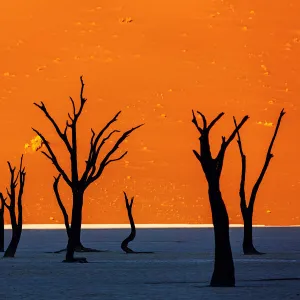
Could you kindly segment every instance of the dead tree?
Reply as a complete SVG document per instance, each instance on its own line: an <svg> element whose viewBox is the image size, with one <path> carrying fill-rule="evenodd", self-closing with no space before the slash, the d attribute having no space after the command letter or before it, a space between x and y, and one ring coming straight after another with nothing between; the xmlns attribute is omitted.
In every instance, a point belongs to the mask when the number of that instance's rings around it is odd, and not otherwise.
<svg viewBox="0 0 300 300"><path fill-rule="evenodd" d="M25 170L22 164L23 162L23 154L20 161L19 173L15 174L16 167L12 168L12 167L9 161L8 164L11 177L10 181L10 185L9 190L7 187L7 194L10 200L10 204L6 203L7 198L4 198L0 193L1 201L8 210L10 215L11 222L12 228L12 236L11 241L9 245L4 254L4 257L14 257L21 237L22 229L22 198L24 190L25 180L26 175ZM19 190L17 193L16 189L18 182L19 180ZM16 214L16 203L17 207L18 214Z"/></svg>
<svg viewBox="0 0 300 300"><path fill-rule="evenodd" d="M4 252L4 207L5 209L4 201L5 201L2 193L0 193L0 197L1 201L0 205L0 252Z"/></svg>
<svg viewBox="0 0 300 300"><path fill-rule="evenodd" d="M71 189L73 198L72 204L72 214L70 232L70 236L68 240L66 257L65 262L82 262L87 261L83 258L74 258L74 251L81 251L90 250L82 246L80 237L81 233L82 213L84 193L88 186L99 178L102 174L106 166L115 161L121 160L127 153L127 151L116 158L111 158L125 139L135 130L143 125L142 124L132 128L123 133L114 144L110 151L109 151L98 165L98 158L103 146L110 138L114 133L121 132L118 130L112 130L107 136L103 137L108 128L117 121L117 117L121 114L120 110L97 134L91 129L92 134L90 141L90 150L82 176L80 177L78 168L77 133L77 123L87 100L83 95L84 89L84 83L81 75L80 80L81 84L80 97L80 105L77 111L74 100L70 97L72 108L72 114L68 114L69 120L67 120L63 132L59 127L54 119L49 113L43 101L40 104L34 103L45 115L50 122L65 145L67 150L70 155L71 171L70 177L59 163L58 159L44 135L37 130L33 129L36 134L40 136L48 152L41 151L53 164L56 168L58 172Z"/></svg>
<svg viewBox="0 0 300 300"><path fill-rule="evenodd" d="M237 142L238 144L241 157L242 165L241 177L239 194L240 196L240 207L243 219L244 225L243 250L244 254L247 255L264 254L264 253L257 251L253 244L253 231L252 233L253 225L253 217L254 205L258 190L266 172L270 162L273 156L272 152L272 148L274 143L280 126L281 120L285 113L283 109L280 113L274 133L267 152L265 162L262 169L260 174L252 189L249 201L247 206L245 190L246 170L246 156L243 151L241 138L240 137L239 131L237 132L238 138ZM234 122L237 129L237 123L234 117Z"/></svg>
<svg viewBox="0 0 300 300"><path fill-rule="evenodd" d="M126 207L131 228L131 232L129 236L121 243L121 247L124 252L128 253L132 253L136 252L134 251L128 247L128 243L134 240L134 239L136 235L136 230L134 220L132 214L132 207L134 199L134 197L132 197L130 203L129 202L127 195L124 191L123 193L124 193Z"/></svg>
<svg viewBox="0 0 300 300"><path fill-rule="evenodd" d="M150 254L155 252L143 252L135 251L129 248L128 246L129 242L133 241L136 235L136 230L134 220L132 214L132 209L134 198L135 197L132 197L130 203L129 202L127 195L124 191L123 193L124 193L126 207L131 228L131 232L129 236L121 243L121 247L124 252L128 254Z"/></svg>
<svg viewBox="0 0 300 300"><path fill-rule="evenodd" d="M212 215L212 219L214 228L215 250L214 271L210 282L210 286L235 286L235 273L229 234L229 220L227 210L221 194L220 185L220 179L226 150L238 131L248 119L248 116L245 116L240 123L227 140L223 135L220 149L216 157L213 159L210 148L209 134L211 129L224 114L225 113L220 113L209 125L204 115L198 111L196 112L201 116L203 123L203 128L200 127L193 111L192 110L193 117L192 121L196 127L200 135L199 139L200 143L200 153L194 150L193 151L196 157L200 163L205 174L208 185L208 191L209 199Z"/></svg>

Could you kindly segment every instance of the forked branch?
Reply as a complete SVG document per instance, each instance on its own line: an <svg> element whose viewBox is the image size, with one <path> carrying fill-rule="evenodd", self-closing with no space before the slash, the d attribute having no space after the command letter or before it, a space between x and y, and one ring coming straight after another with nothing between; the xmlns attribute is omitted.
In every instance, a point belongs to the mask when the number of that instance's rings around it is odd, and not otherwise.
<svg viewBox="0 0 300 300"><path fill-rule="evenodd" d="M70 100L72 105L73 115L72 117L69 113L68 115L71 121L71 124L68 124L69 127L75 127L76 125L76 123L83 110L83 108L87 100L83 95L84 89L85 84L84 83L83 78L84 77L80 76L81 87L80 94L80 106L77 112L76 113L76 108L75 103L72 97L69 97Z"/></svg>
<svg viewBox="0 0 300 300"><path fill-rule="evenodd" d="M57 170L62 176L68 185L71 186L72 184L71 180L69 178L65 172L60 165L55 154L54 153L49 143L43 135L37 130L33 128L31 129L42 139L43 143L48 151L48 153L47 153L44 151L41 152L53 163Z"/></svg>
<svg viewBox="0 0 300 300"><path fill-rule="evenodd" d="M111 125L112 124L117 121L118 116L120 115L121 111L119 111L103 128L96 136L95 132L91 128L92 134L90 142L90 149L88 158L86 162L86 167L81 179L82 182L86 182L87 178L91 176L90 174L91 170L93 175L96 170L95 165L96 163L101 149L106 140L110 137L112 133L107 137L108 138L103 139L102 143L99 146L98 144L101 138L105 132ZM113 131L116 132L118 131Z"/></svg>
<svg viewBox="0 0 300 300"><path fill-rule="evenodd" d="M212 128L216 123L224 114L223 112L213 119L213 121L208 125L207 126L207 121L205 115L198 111L196 112L201 116L203 123L203 128L200 127L196 118L195 115L194 111L192 109L192 116L193 114L192 122L196 127L198 131L200 134L199 141L200 139L200 153L199 153L195 150L193 150L193 152L202 165L207 163L208 160L209 162L212 158L209 141L209 133Z"/></svg>
<svg viewBox="0 0 300 300"><path fill-rule="evenodd" d="M201 116L203 123L203 128L200 127L197 120L195 116L194 110L192 110L192 116L193 114L192 122L196 127L200 134L206 133L207 135L209 132L216 123L224 114L224 112L220 113L217 117L215 117L211 123L207 126L207 122L206 118L203 113L202 113L198 111L196 112Z"/></svg>
<svg viewBox="0 0 300 300"><path fill-rule="evenodd" d="M203 128L200 127L195 115L194 111L192 109L192 116L193 114L192 122L200 134L200 153L193 149L193 152L202 165L207 171L212 168L216 168L218 175L220 175L223 165L224 158L225 152L228 146L234 138L235 135L247 120L250 117L245 116L234 131L233 131L227 141L223 135L221 147L215 159L212 158L210 147L209 138L209 132L213 127L221 118L224 114L223 112L219 114L212 120L210 124L208 124L206 118L201 112L197 111L197 112L201 117L203 121Z"/></svg>
<svg viewBox="0 0 300 300"><path fill-rule="evenodd" d="M61 131L57 123L49 113L44 103L39 104L35 103L33 104L36 106L44 113L47 118L51 123L55 129L58 135L65 144L67 149L70 154L73 168L75 174L77 170L76 166L77 154L76 131L76 127L77 121L83 110L84 105L87 100L83 95L84 89L84 84L82 76L80 78L81 85L80 96L80 106L77 112L75 103L72 97L69 97L72 105L72 110L73 114L72 116L68 113L70 119L70 123L66 120L66 125L64 131ZM58 162L57 158L54 153L47 140L40 132L33 128L33 131L40 136L42 140L48 151L48 153L41 151L48 159L52 161L57 170L62 176L68 185L70 186L73 184L69 178ZM71 135L72 139L70 143L68 138L67 133L68 128L71 128Z"/></svg>
<svg viewBox="0 0 300 300"><path fill-rule="evenodd" d="M224 160L225 152L227 148L234 138L237 133L244 124L249 118L249 116L245 116L242 120L236 127L231 134L227 140L226 139L223 135L222 138L222 143L218 154L215 160L216 160L216 164L218 173L220 174L222 169Z"/></svg>
<svg viewBox="0 0 300 300"><path fill-rule="evenodd" d="M42 101L40 104L36 103L33 104L38 107L45 115L47 118L51 123L55 129L58 135L64 143L66 146L70 154L72 151L72 149L69 141L67 135L67 131L68 125L67 123L63 132L62 132L56 122L49 113L44 103Z"/></svg>
<svg viewBox="0 0 300 300"><path fill-rule="evenodd" d="M123 158L127 153L127 151L117 158L111 159L111 157L116 151L125 139L135 130L139 128L145 124L142 124L135 127L134 127L127 131L123 133L121 137L120 137L112 148L103 159L100 164L97 171L95 170L91 173L89 175L85 181L82 181L86 178L87 174L84 178L85 173L83 176L81 180L81 182L87 186L96 180L100 177L105 167L112 162L117 161ZM92 160L94 166L96 162L99 154L99 153L96 149L96 154L94 154L93 161ZM91 162L86 163L91 165Z"/></svg>

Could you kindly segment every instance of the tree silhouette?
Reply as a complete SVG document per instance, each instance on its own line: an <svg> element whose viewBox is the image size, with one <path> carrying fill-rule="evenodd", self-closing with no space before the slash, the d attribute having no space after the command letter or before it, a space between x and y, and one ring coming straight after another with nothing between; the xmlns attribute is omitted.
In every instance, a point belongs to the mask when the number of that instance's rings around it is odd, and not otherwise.
<svg viewBox="0 0 300 300"><path fill-rule="evenodd" d="M248 205L247 204L245 191L246 169L246 156L243 151L241 138L238 130L237 133L238 138L237 141L241 157L242 165L241 177L239 194L240 196L240 207L243 219L244 225L243 251L245 255L260 254L265 254L256 250L253 244L253 235L252 231L253 223L253 215L254 205L258 190L266 172L270 162L273 156L272 152L272 148L276 138L281 122L281 120L285 113L283 108L280 113L274 133L267 152L265 162L258 178L252 189ZM234 117L234 122L237 129L237 123Z"/></svg>
<svg viewBox="0 0 300 300"><path fill-rule="evenodd" d="M42 152L53 164L59 173L57 178L62 177L71 189L73 199L71 225L69 232L66 257L65 262L86 262L85 258L74 258L74 251L84 251L89 249L82 246L80 237L81 233L82 213L84 193L88 186L99 178L102 174L106 166L115 161L121 160L127 153L127 151L116 158L111 158L125 139L135 130L144 124L139 125L128 130L121 135L110 150L104 157L97 167L98 157L103 146L110 137L115 133L120 132L119 130L112 130L106 137L102 138L107 129L116 121L121 112L120 110L97 134L91 129L92 133L90 141L90 150L82 176L80 178L78 169L77 132L77 123L87 99L83 97L84 87L84 83L81 75L80 80L81 84L80 97L80 105L77 111L74 100L70 97L73 110L72 114L68 114L69 120L67 120L63 132L59 127L56 122L49 113L43 101L40 104L34 103L45 115L55 129L58 135L64 143L70 155L71 169L71 176L69 177L66 172L61 166L57 158L49 143L42 133L33 128L34 132L41 138L47 150ZM69 140L68 136L69 130L71 138Z"/></svg>
<svg viewBox="0 0 300 300"><path fill-rule="evenodd" d="M128 237L126 239L125 238L121 244L121 248L125 253L132 254L149 254L154 252L141 252L135 251L129 248L128 246L129 242L133 241L136 235L136 231L135 224L132 214L132 209L133 205L134 197L131 198L130 203L129 202L126 192L122 192L124 193L126 207L131 227L131 231Z"/></svg>
<svg viewBox="0 0 300 300"><path fill-rule="evenodd" d="M210 286L235 286L235 274L229 234L229 220L227 210L220 191L220 179L226 150L238 131L248 119L248 116L245 116L240 123L227 140L223 135L220 149L216 157L213 159L210 148L209 134L211 129L224 114L222 111L209 125L205 117L201 112L197 111L197 113L201 116L203 123L203 128L200 127L193 111L192 112L193 116L192 120L200 135L199 139L200 143L200 153L194 150L193 151L196 157L200 163L205 174L208 185L208 192L214 229L215 247L214 271L210 282Z"/></svg>
<svg viewBox="0 0 300 300"><path fill-rule="evenodd" d="M25 180L26 175L25 170L22 164L23 162L23 154L20 161L20 166L17 174L15 174L16 168L11 166L10 162L8 162L10 173L10 185L9 190L7 187L7 194L10 200L10 204L6 203L7 198L5 198L1 192L0 195L1 201L4 206L8 209L10 216L12 228L12 237L9 245L4 254L4 257L14 257L21 237L22 229L22 198L24 190ZM17 193L16 188L19 181L19 190ZM16 210L16 203L17 205L18 216L17 217Z"/></svg>
<svg viewBox="0 0 300 300"><path fill-rule="evenodd" d="M128 243L134 240L134 239L136 235L136 230L134 220L132 214L132 209L134 198L133 196L131 199L129 204L129 201L127 195L124 191L123 193L124 193L126 207L131 227L131 232L129 236L121 243L121 247L124 252L129 253L134 253L134 251L128 247Z"/></svg>
<svg viewBox="0 0 300 300"><path fill-rule="evenodd" d="M4 207L5 209L4 201L1 200L0 207L0 252L4 252ZM4 194L0 193L0 199L4 199L3 195Z"/></svg>

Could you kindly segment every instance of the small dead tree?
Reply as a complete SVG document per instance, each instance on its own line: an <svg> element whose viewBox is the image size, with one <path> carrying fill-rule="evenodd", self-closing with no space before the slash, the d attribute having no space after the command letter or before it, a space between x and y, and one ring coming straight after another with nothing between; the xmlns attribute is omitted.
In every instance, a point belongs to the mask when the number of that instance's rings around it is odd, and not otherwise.
<svg viewBox="0 0 300 300"><path fill-rule="evenodd" d="M209 134L211 129L224 114L225 113L221 113L209 124L208 124L205 116L199 111L196 112L201 116L203 123L203 128L200 127L193 111L192 112L193 116L192 121L200 135L199 139L200 143L200 154L195 149L193 152L200 163L205 174L208 185L208 191L209 199L212 215L212 219L214 228L215 248L215 252L214 271L210 282L210 286L216 286L220 287L225 286L235 286L235 273L229 234L229 219L225 204L223 200L220 188L220 178L221 174L226 150L238 131L248 119L248 116L245 116L240 123L227 140L223 135L220 149L216 157L213 159L210 148Z"/></svg>
<svg viewBox="0 0 300 300"><path fill-rule="evenodd" d="M26 173L25 174L25 169L22 164L23 162L23 154L20 161L20 166L16 175L15 173L16 167L13 168L9 161L8 164L9 168L11 177L10 181L10 185L9 190L7 187L7 194L10 200L10 204L7 204L6 201L7 199L1 194L0 195L2 204L8 209L10 216L12 228L12 236L11 241L9 245L4 254L4 257L14 257L21 237L23 221L22 220L23 215L22 214L22 200L24 189ZM19 181L19 190L17 193L16 188ZM17 206L18 216L16 213L16 204Z"/></svg>
<svg viewBox="0 0 300 300"><path fill-rule="evenodd" d="M124 252L128 253L132 253L136 252L134 251L128 247L128 243L134 240L134 239L136 235L136 230L134 220L132 214L132 209L134 198L133 196L131 199L129 204L129 201L127 195L124 191L123 193L124 193L126 207L131 227L131 232L129 236L121 243L121 247Z"/></svg>
<svg viewBox="0 0 300 300"><path fill-rule="evenodd" d="M237 141L241 157L242 165L240 187L239 193L240 197L240 207L243 219L244 225L243 250L244 254L247 255L264 254L264 253L257 251L253 244L253 215L255 200L261 183L263 179L268 167L270 162L274 155L272 153L272 148L276 138L281 122L281 120L285 113L283 109L280 113L274 133L267 152L265 162L262 169L260 174L252 189L249 201L247 206L245 190L246 170L246 156L243 151L241 138L240 137L239 130L237 133L238 137ZM234 117L234 122L237 129L236 119Z"/></svg>
<svg viewBox="0 0 300 300"><path fill-rule="evenodd" d="M129 248L128 246L129 242L133 241L136 235L136 231L135 224L132 213L132 209L133 205L134 197L131 198L130 203L129 202L127 195L124 191L123 193L124 193L126 207L131 227L131 232L127 238L121 243L121 247L124 252L128 254L150 254L154 252L143 252L135 251Z"/></svg>
<svg viewBox="0 0 300 300"><path fill-rule="evenodd" d="M127 153L127 151L116 158L111 158L125 139L135 130L142 126L142 124L132 128L123 133L114 144L110 151L106 154L98 166L100 152L103 146L110 138L115 133L121 132L118 130L114 130L104 137L103 136L110 126L117 121L120 111L96 134L92 129L92 133L90 141L90 150L82 176L80 178L78 167L77 134L77 123L87 100L83 95L85 85L81 75L80 80L81 84L80 97L80 105L77 111L74 100L70 97L71 104L73 109L72 114L68 114L69 120L67 120L63 132L59 127L54 119L49 113L43 101L40 104L34 103L45 115L55 129L58 135L65 145L70 155L71 169L71 174L69 177L66 172L61 166L50 144L41 132L33 128L33 130L42 140L47 150L42 152L54 165L60 175L71 189L73 198L71 225L69 232L66 257L65 262L86 262L86 258L74 258L74 251L89 251L89 249L82 246L80 237L81 235L82 211L83 207L84 193L89 185L98 179L102 174L106 166L115 161L121 160ZM70 134L70 140L68 136Z"/></svg>
<svg viewBox="0 0 300 300"><path fill-rule="evenodd" d="M0 197L1 201L0 206L0 252L4 252L4 207L5 209L4 201L1 199L4 199L3 195L4 194L0 193Z"/></svg>

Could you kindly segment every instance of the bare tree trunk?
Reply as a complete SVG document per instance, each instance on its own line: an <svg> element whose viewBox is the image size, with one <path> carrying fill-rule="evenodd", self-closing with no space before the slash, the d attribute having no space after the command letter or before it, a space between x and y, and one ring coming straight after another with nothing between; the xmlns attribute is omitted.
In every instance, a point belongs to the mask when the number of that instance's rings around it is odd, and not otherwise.
<svg viewBox="0 0 300 300"><path fill-rule="evenodd" d="M253 211L249 208L247 208L242 211L242 213L244 224L244 228L243 247L243 251L245 255L264 254L264 253L257 251L253 244L253 231L252 233L253 227Z"/></svg>
<svg viewBox="0 0 300 300"><path fill-rule="evenodd" d="M74 262L78 261L83 262L83 260L87 261L86 260L85 258L74 258L74 254L75 250L79 247L82 247L80 240L81 232L82 214L83 202L83 198L84 192L79 190L75 190L74 192L73 190L73 199L72 218L71 223L70 236L68 240L66 257L65 261L68 262Z"/></svg>
<svg viewBox="0 0 300 300"><path fill-rule="evenodd" d="M4 257L7 258L9 257L12 258L14 257L21 237L21 230L20 230L17 225L17 228L13 229L12 238L10 243L4 254Z"/></svg>
<svg viewBox="0 0 300 300"><path fill-rule="evenodd" d="M225 154L227 148L234 138L238 131L248 119L246 115L236 127L227 140L223 135L221 146L217 156L213 158L210 147L209 133L212 128L225 113L220 113L209 125L205 117L201 112L197 111L197 114L202 117L203 127L200 127L194 112L192 109L193 118L192 122L200 134L199 140L200 142L200 152L193 150L196 157L201 164L204 173L208 184L208 191L214 228L215 248L215 254L214 271L211 279L210 286L217 287L235 287L235 271L230 242L229 229L229 219L225 204L222 197L219 184L223 166Z"/></svg>
<svg viewBox="0 0 300 300"><path fill-rule="evenodd" d="M0 252L4 252L4 206L3 204L3 209L0 210Z"/></svg>
<svg viewBox="0 0 300 300"><path fill-rule="evenodd" d="M10 243L4 254L4 257L7 258L9 257L12 258L14 257L20 240L22 231L22 222L17 224L16 219L15 211L13 209L11 212L10 210L12 229L12 238ZM19 210L19 220L22 219L22 211L20 212ZM21 217L20 215L21 213Z"/></svg>
<svg viewBox="0 0 300 300"><path fill-rule="evenodd" d="M59 181L61 176L61 174L60 173L57 177L53 177L55 178L53 185L53 188L55 193L58 204L62 212L64 219L64 221L68 238L69 240L71 233L71 231L69 223L69 219L68 214L64 206L59 193L58 186ZM81 223L79 232L77 229L77 235L75 239L75 251L78 252L101 252L101 250L91 249L93 248L87 248L82 245L80 237L81 229ZM66 248L53 252L56 253L60 253L66 251ZM80 217L76 217L81 220L81 216ZM81 210L82 212L82 208L81 206ZM76 191L73 192L76 193Z"/></svg>
<svg viewBox="0 0 300 300"><path fill-rule="evenodd" d="M214 228L215 246L215 256L214 271L211 279L210 286L225 286L229 287L231 286L235 286L235 274L234 265L231 248L230 242L229 231L229 220L226 208L219 188L215 185L210 184L209 191L209 197L211 208Z"/></svg>

